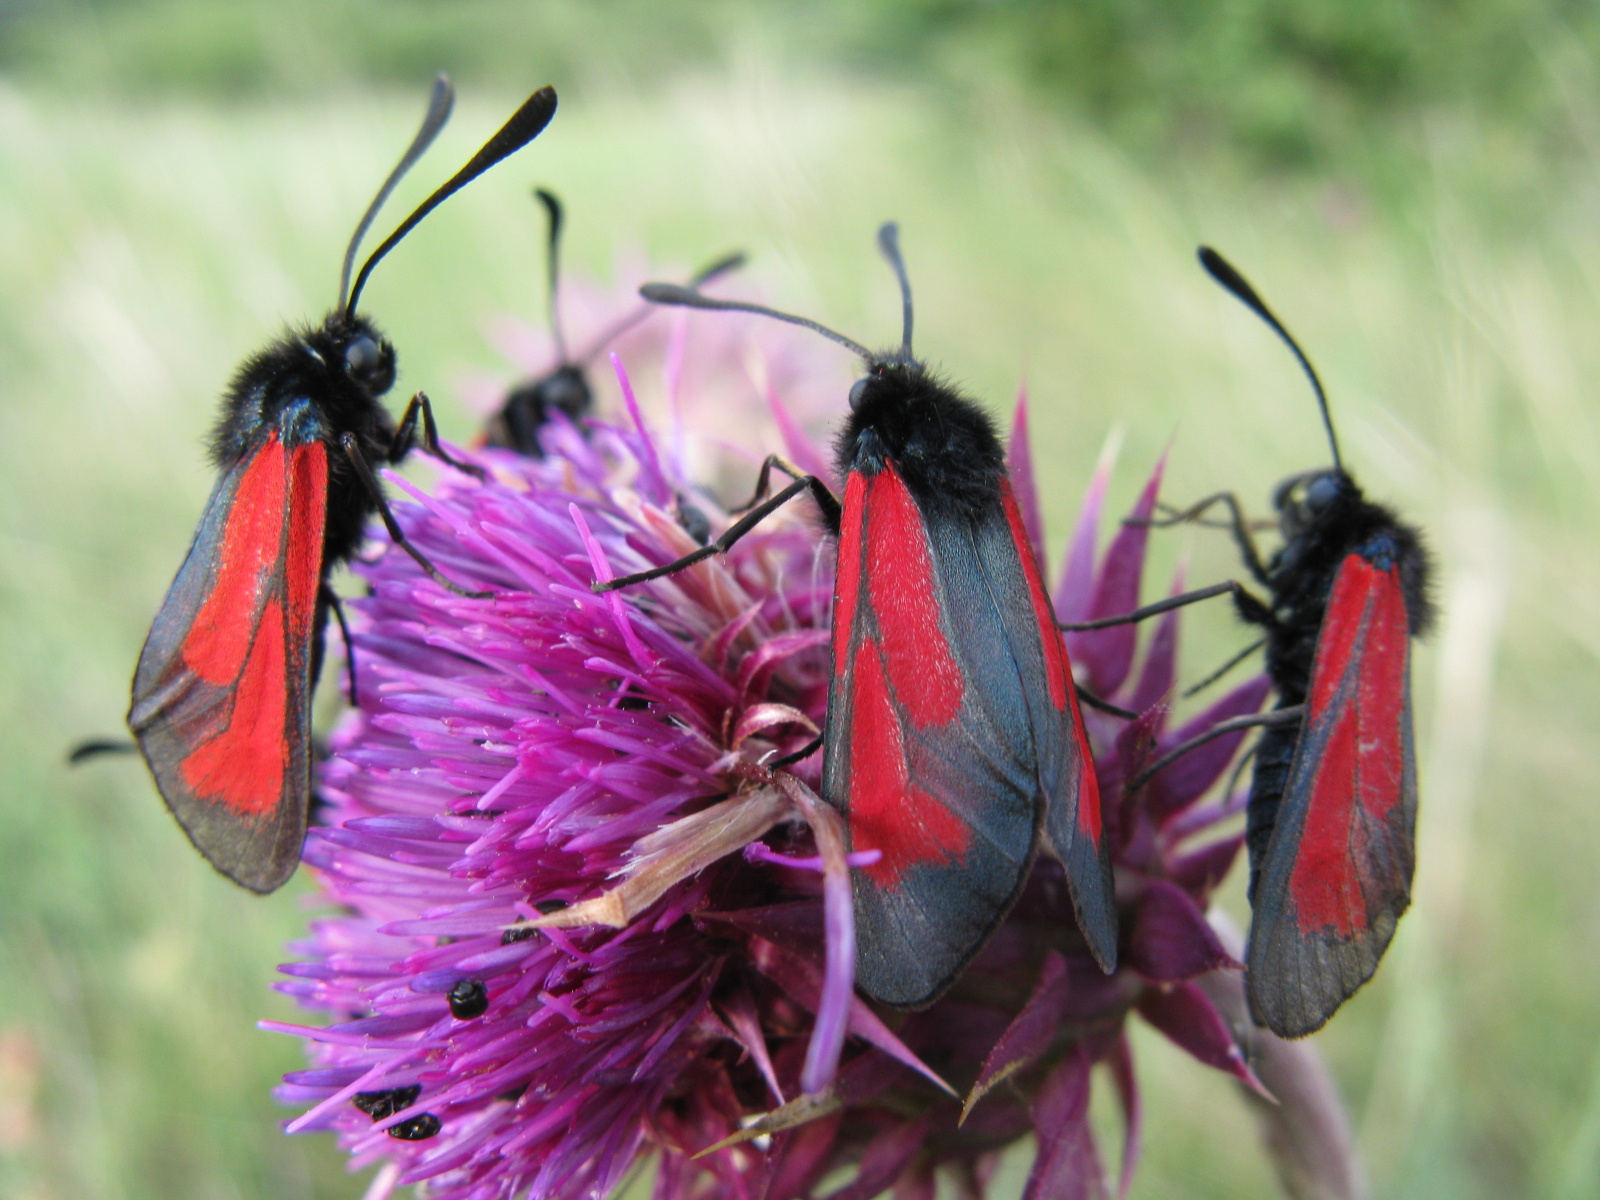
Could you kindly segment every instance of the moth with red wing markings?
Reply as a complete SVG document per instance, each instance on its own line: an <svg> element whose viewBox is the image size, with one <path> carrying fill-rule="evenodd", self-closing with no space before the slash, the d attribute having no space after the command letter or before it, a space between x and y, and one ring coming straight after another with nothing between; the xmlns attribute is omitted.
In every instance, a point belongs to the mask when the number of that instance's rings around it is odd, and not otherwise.
<svg viewBox="0 0 1600 1200"><path fill-rule="evenodd" d="M325 579L332 568L356 552L371 516L382 516L396 542L442 585L462 592L402 538L369 464L398 462L418 440L445 461L425 395L417 393L398 426L380 401L395 380L395 351L355 306L371 270L425 215L466 183L537 136L553 115L557 98L549 87L536 92L466 166L436 191L369 256L351 286L351 270L362 238L391 189L433 140L449 115L454 91L441 75L419 132L360 222L345 255L338 305L319 326L291 332L245 362L228 388L211 453L221 473L187 554L156 616L136 667L128 722L166 803L201 853L220 871L252 891L270 892L288 880L299 860L311 799L311 698L322 655L324 622L335 601Z"/></svg>
<svg viewBox="0 0 1600 1200"><path fill-rule="evenodd" d="M553 367L541 376L520 383L509 392L499 411L488 420L485 439L488 445L513 450L527 457L543 458L542 431L555 412L575 422L591 413L594 395L587 376L588 367L602 351L650 315L651 305L640 304L608 323L584 348L569 353L559 304L560 282L559 255L565 210L558 196L545 188L535 188L534 195L546 212L547 243L546 250L549 324L557 361ZM694 275L689 286L697 287L742 266L746 256L738 252L723 256ZM703 515L697 513L699 526L704 524Z"/></svg>
<svg viewBox="0 0 1600 1200"><path fill-rule="evenodd" d="M819 480L769 458L747 513L710 546L674 562L595 586L602 591L665 575L727 549L750 527L803 490L811 492L839 543L832 625L833 669L824 737L823 796L845 815L852 851L879 851L877 860L853 872L858 984L868 996L891 1006L914 1008L930 1004L948 989L1002 921L1024 886L1041 843L1063 861L1080 928L1099 964L1110 972L1117 956L1117 924L1108 847L1102 835L1100 801L1067 654L1005 472L1004 453L987 415L911 356L911 297L892 224L880 229L879 244L900 278L905 313L902 345L880 354L804 318L660 283L641 289L651 301L759 313L813 328L862 355L867 373L850 391L850 413L837 441L836 467L846 483L842 506ZM795 481L768 498L767 481L775 465Z"/></svg>
<svg viewBox="0 0 1600 1200"><path fill-rule="evenodd" d="M1256 748L1247 815L1252 921L1246 954L1247 990L1254 1019L1283 1037L1303 1036L1319 1028L1372 976L1408 903L1413 872L1417 789L1409 684L1410 639L1426 633L1434 617L1428 590L1429 560L1418 533L1386 507L1372 503L1344 470L1322 385L1301 349L1242 276L1213 250L1201 248L1201 262L1212 275L1266 321L1290 346L1313 384L1333 451L1334 466L1288 478L1273 493L1283 545L1263 563L1234 497L1221 493L1168 520L1193 520L1214 503L1226 503L1247 569L1269 592L1266 600L1236 590L1238 612L1265 632L1265 660L1281 713L1304 706L1301 715L1267 725Z"/></svg>

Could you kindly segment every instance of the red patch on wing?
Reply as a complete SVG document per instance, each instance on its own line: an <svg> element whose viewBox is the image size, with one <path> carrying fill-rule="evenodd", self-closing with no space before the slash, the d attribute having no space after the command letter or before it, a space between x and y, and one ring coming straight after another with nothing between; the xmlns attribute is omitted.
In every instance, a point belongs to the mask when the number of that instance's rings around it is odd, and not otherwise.
<svg viewBox="0 0 1600 1200"><path fill-rule="evenodd" d="M849 822L853 850L881 850L882 858L862 870L878 887L893 888L911 866L927 862L948 866L961 861L971 842L971 830L935 798L911 784L900 722L888 691L881 650L869 637L857 648L850 685L852 690L849 764L851 773Z"/></svg>
<svg viewBox="0 0 1600 1200"><path fill-rule="evenodd" d="M186 667L206 683L228 686L238 679L256 631L251 617L259 611L281 562L286 511L285 449L275 436L262 445L240 479L228 511L214 582L185 636L182 652Z"/></svg>
<svg viewBox="0 0 1600 1200"><path fill-rule="evenodd" d="M1018 507L1014 498L1009 480L1002 482L1002 498L1007 519L1029 589L1034 615L1038 626L1045 663L1051 701L1058 710L1066 710L1071 681L1071 670L1053 608L1045 592L1040 572Z"/></svg>
<svg viewBox="0 0 1600 1200"><path fill-rule="evenodd" d="M866 561L869 596L896 700L911 723L919 728L947 724L960 715L966 684L940 623L937 592L929 542L920 510L892 464L888 464L868 482L865 507L867 524Z"/></svg>
<svg viewBox="0 0 1600 1200"><path fill-rule="evenodd" d="M1051 701L1057 710L1070 710L1071 734L1077 743L1079 764L1092 764L1092 755L1078 704L1070 661L1054 610L1046 592L1031 542L1008 480L1002 481L1002 497L1009 527L1028 586L1035 620L1038 627ZM1076 819L1077 826L1098 846L1102 830L1102 816L1096 771L1086 766L1080 772Z"/></svg>
<svg viewBox="0 0 1600 1200"><path fill-rule="evenodd" d="M1381 837L1390 812L1401 802L1404 756L1404 702L1409 626L1397 569L1380 570L1358 554L1350 554L1340 566L1318 641L1303 735L1332 722L1317 762L1305 764L1313 773L1311 793L1288 885L1302 933L1328 928L1344 938L1369 928L1361 867L1373 858L1370 837Z"/></svg>
<svg viewBox="0 0 1600 1200"><path fill-rule="evenodd" d="M322 574L327 477L327 450L319 440L296 448L292 453L290 468L290 494L288 546L284 558L285 592L288 608L288 638L292 644L308 648Z"/></svg>
<svg viewBox="0 0 1600 1200"><path fill-rule="evenodd" d="M866 481L860 473L852 471L848 477L842 507L842 516L836 568L835 595L832 617L832 638L834 671L843 671L848 661L847 650L854 626L861 567L861 545Z"/></svg>
<svg viewBox="0 0 1600 1200"><path fill-rule="evenodd" d="M273 810L281 796L287 754L284 737L287 697L283 610L277 598L266 603L235 688L228 727L190 752L181 763L185 783L195 795L218 802L241 816L260 816Z"/></svg>

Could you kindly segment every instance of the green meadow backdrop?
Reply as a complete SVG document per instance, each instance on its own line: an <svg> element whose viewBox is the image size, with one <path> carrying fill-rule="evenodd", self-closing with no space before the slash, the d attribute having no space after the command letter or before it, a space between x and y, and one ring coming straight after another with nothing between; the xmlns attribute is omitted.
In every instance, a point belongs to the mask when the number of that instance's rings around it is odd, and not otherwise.
<svg viewBox="0 0 1600 1200"><path fill-rule="evenodd" d="M1444 620L1413 666L1423 790L1415 902L1377 979L1316 1039L1344 1089L1378 1197L1576 1199L1600 1195L1600 73L1600 11L1552 0L1246 0L1208 7L1169 0L645 3L641 0L131 0L52 4L0 0L0 1194L22 1200L359 1197L329 1136L284 1138L268 1088L302 1051L253 1023L295 1011L267 987L308 913L303 881L265 900L235 890L192 853L134 760L64 766L71 742L120 730L133 659L211 484L200 445L229 370L284 323L326 310L347 232L411 128L434 70L450 70L463 97L454 123L399 199L414 201L537 84L556 83L562 112L538 144L441 211L375 279L368 303L403 353L398 397L426 385L456 438L473 432L455 384L467 374L508 370L486 335L497 316L542 316L540 232L526 188L552 185L569 201L569 264L604 280L619 247L678 264L743 245L768 296L875 341L892 339L899 310L870 238L880 219L898 217L918 296L918 348L1003 414L1026 377L1046 509L1058 549L1102 445L1121 431L1114 511L1169 445L1168 496L1182 500L1230 486L1261 510L1276 479L1328 460L1309 392L1283 348L1193 264L1197 242L1217 244L1253 277L1321 366L1353 471L1429 531ZM1146 1035L1135 1044L1150 1112L1135 1198L1276 1195L1250 1116L1228 1082ZM1194 529L1159 541L1154 589L1182 556L1196 584L1236 570L1221 535ZM1188 621L1191 679L1245 640L1221 608ZM1237 879L1224 902L1243 921Z"/></svg>

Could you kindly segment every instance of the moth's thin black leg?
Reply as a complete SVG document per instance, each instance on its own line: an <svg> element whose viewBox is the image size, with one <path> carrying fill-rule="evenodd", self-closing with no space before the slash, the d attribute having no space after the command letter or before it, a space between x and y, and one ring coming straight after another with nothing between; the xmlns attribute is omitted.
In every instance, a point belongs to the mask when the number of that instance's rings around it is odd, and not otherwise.
<svg viewBox="0 0 1600 1200"><path fill-rule="evenodd" d="M1232 796L1243 772L1246 767L1256 756L1260 744L1259 739L1249 746L1241 757L1230 775L1228 784L1223 794L1224 798Z"/></svg>
<svg viewBox="0 0 1600 1200"><path fill-rule="evenodd" d="M1246 521L1246 526L1253 532L1269 532L1279 527L1279 522L1271 518L1258 518ZM1225 530L1231 531L1234 527L1233 521L1216 520L1205 518L1194 518L1189 523L1206 528ZM1156 510L1164 517L1169 517L1184 511L1162 500L1156 503Z"/></svg>
<svg viewBox="0 0 1600 1200"><path fill-rule="evenodd" d="M1063 623L1058 626L1064 631L1091 631L1126 624L1136 623L1171 610L1225 594L1237 595L1245 591L1237 582L1231 580L1168 598L1125 613L1085 622Z"/></svg>
<svg viewBox="0 0 1600 1200"><path fill-rule="evenodd" d="M426 452L455 468L480 479L487 479L487 472L480 467L452 458L440 445L437 427L430 400L424 392L419 391L412 398L404 412L388 451L388 462L396 465L418 444ZM422 430L420 441L417 432L419 416Z"/></svg>
<svg viewBox="0 0 1600 1200"><path fill-rule="evenodd" d="M1181 698L1186 699L1195 695L1218 681L1236 666L1265 645L1266 639L1262 638L1249 644L1200 681L1181 693Z"/></svg>
<svg viewBox="0 0 1600 1200"><path fill-rule="evenodd" d="M770 486L770 476L773 469L777 469L795 481L811 481L813 495L830 529L837 530L842 516L842 511L839 502L819 479L806 473L797 466L779 455L769 455L763 462L752 498L746 504L729 510L731 514L738 515L752 510L767 496Z"/></svg>
<svg viewBox="0 0 1600 1200"><path fill-rule="evenodd" d="M69 765L78 765L94 757L131 753L137 750L137 745L131 740L90 739L78 743L68 752L67 761Z"/></svg>
<svg viewBox="0 0 1600 1200"><path fill-rule="evenodd" d="M785 767L800 762L821 748L824 740L822 736L818 736L799 750L772 760L764 765L773 769Z"/></svg>
<svg viewBox="0 0 1600 1200"><path fill-rule="evenodd" d="M1243 716L1221 722L1205 732L1180 744L1169 751L1139 774L1128 786L1129 791L1136 790L1158 773L1191 751L1212 740L1230 733L1257 727L1268 727L1295 723L1302 719L1306 710L1303 704L1263 713Z"/></svg>
<svg viewBox="0 0 1600 1200"><path fill-rule="evenodd" d="M378 482L367 463L354 434L346 432L340 437L340 444L357 475L368 492L393 542L410 555L430 578L452 592L463 597L480 599L493 598L493 591L476 591L465 588L449 580L418 550L406 538L390 508Z"/></svg>
<svg viewBox="0 0 1600 1200"><path fill-rule="evenodd" d="M340 629L347 659L348 701L352 708L358 707L357 678L354 647L340 597L324 582L321 587L321 597L323 601L332 612Z"/></svg>
<svg viewBox="0 0 1600 1200"><path fill-rule="evenodd" d="M1161 518L1150 518L1138 523L1156 527L1166 527L1182 523L1198 522L1207 510L1218 503L1226 505L1230 513L1229 529L1252 576L1264 586L1270 586L1269 578L1251 532L1251 523L1245 516L1236 496L1230 492L1221 492L1205 498L1188 508Z"/></svg>
<svg viewBox="0 0 1600 1200"><path fill-rule="evenodd" d="M608 581L597 581L592 584L592 591L602 593L672 574L713 556L724 553L746 534L791 499L809 489L827 518L831 513L833 521L837 521L840 510L838 502L820 479L809 475L800 475L793 483L765 501L746 510L745 515L714 541L671 563Z"/></svg>
<svg viewBox="0 0 1600 1200"><path fill-rule="evenodd" d="M1075 683L1074 687L1078 698L1081 703L1102 712L1127 720L1134 720L1138 718L1139 714L1112 704L1089 691L1080 684Z"/></svg>

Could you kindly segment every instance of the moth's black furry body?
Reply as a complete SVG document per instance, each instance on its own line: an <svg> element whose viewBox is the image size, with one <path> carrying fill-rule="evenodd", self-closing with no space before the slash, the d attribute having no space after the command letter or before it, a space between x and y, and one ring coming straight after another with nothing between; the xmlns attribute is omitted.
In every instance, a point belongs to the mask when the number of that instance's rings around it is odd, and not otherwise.
<svg viewBox="0 0 1600 1200"><path fill-rule="evenodd" d="M1397 562L1411 637L1422 636L1432 624L1434 609L1429 593L1430 562L1418 532L1385 507L1367 500L1347 473L1334 468L1285 480L1274 494L1284 544L1267 561L1261 582L1270 590L1267 603L1240 592L1236 604L1243 619L1262 628L1266 636L1265 662L1280 708L1300 706L1307 698L1316 648L1339 566L1354 552L1381 568ZM1262 862L1273 832L1302 725L1298 721L1267 727L1257 745L1247 816L1247 842L1251 867L1250 893L1253 898Z"/></svg>
<svg viewBox="0 0 1600 1200"><path fill-rule="evenodd" d="M328 488L323 560L324 574L351 556L360 544L366 527L378 506L354 471L341 445L342 434L351 433L368 463L395 463L407 448L395 446L396 423L381 401L396 379L396 354L391 344L366 318L335 311L318 327L293 331L244 362L225 393L220 419L210 439L211 458L224 473L266 436L276 430L288 449L321 440L328 446Z"/></svg>
<svg viewBox="0 0 1600 1200"><path fill-rule="evenodd" d="M979 518L999 513L1006 457L991 420L974 402L916 362L886 355L868 360L868 373L853 386L850 395L850 413L836 439L835 463L841 479L854 471L871 476L891 460L922 508L949 517Z"/></svg>
<svg viewBox="0 0 1600 1200"><path fill-rule="evenodd" d="M521 384L509 394L502 409L490 419L486 439L488 445L513 450L527 457L542 458L544 453L539 434L553 413L558 412L575 422L588 415L593 408L593 395L583 367L566 362L544 377Z"/></svg>

